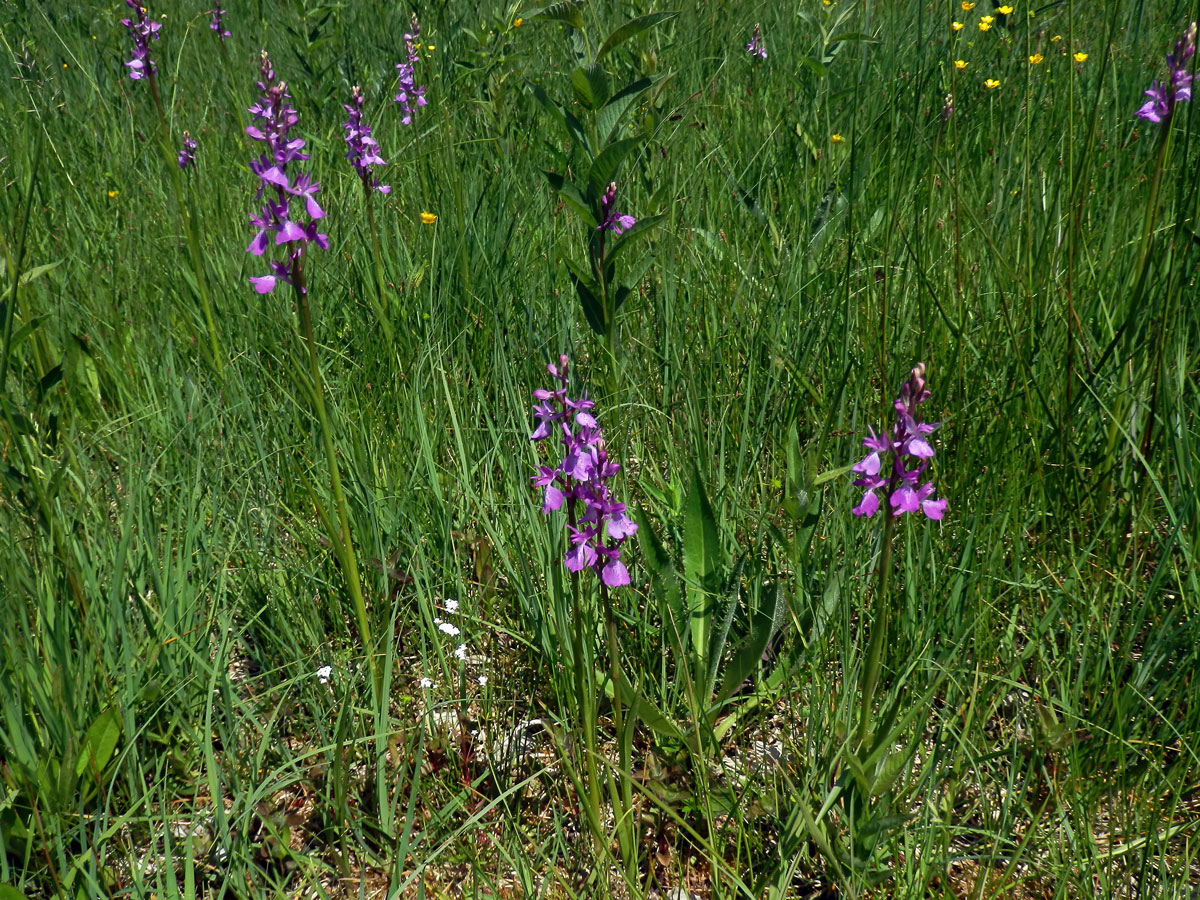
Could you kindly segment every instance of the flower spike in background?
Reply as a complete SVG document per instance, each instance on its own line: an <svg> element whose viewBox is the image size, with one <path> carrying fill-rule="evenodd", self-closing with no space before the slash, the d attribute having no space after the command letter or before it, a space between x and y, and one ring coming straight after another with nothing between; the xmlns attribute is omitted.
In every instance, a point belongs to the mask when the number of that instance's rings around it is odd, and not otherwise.
<svg viewBox="0 0 1200 900"><path fill-rule="evenodd" d="M1165 123L1171 119L1176 103L1190 100L1192 76L1188 71L1188 62L1195 53L1197 27L1196 22L1192 22L1177 42L1172 53L1167 56L1166 60L1169 76L1166 84L1155 81L1145 93L1149 98L1137 112L1135 116L1154 123Z"/></svg>
<svg viewBox="0 0 1200 900"><path fill-rule="evenodd" d="M394 97L395 102L400 103L403 115L401 121L405 125L411 124L414 109L427 105L427 101L424 96L425 87L415 85L415 65L419 59L417 51L419 47L420 26L415 12L411 19L411 31L404 34L406 61L395 66L399 72L399 93Z"/></svg>
<svg viewBox="0 0 1200 900"><path fill-rule="evenodd" d="M767 59L767 52L763 44L762 39L760 24L756 23L754 27L751 41L746 46L746 50L749 54L758 56L763 59Z"/></svg>
<svg viewBox="0 0 1200 900"><path fill-rule="evenodd" d="M921 512L930 519L941 520L947 508L947 500L933 498L935 490L931 481L918 484L935 452L926 439L941 423L921 423L916 417L916 407L927 400L931 394L926 388L924 363L918 363L903 386L894 404L896 420L889 435L878 435L870 428L863 444L870 452L863 460L851 467L851 471L860 476L853 484L866 489L859 505L851 510L856 517L872 517L881 505L877 492L881 490L888 500L890 515L897 516L907 512ZM880 474L889 461L891 472L886 476Z"/></svg>
<svg viewBox="0 0 1200 900"><path fill-rule="evenodd" d="M373 166L387 164L379 155L379 145L371 135L371 128L363 120L362 112L364 101L364 96L359 86L353 86L351 93L351 103L343 105L350 117L344 124L346 132L345 141L348 147L346 158L351 162L358 174L366 192L376 190L383 194L390 193L390 186L380 184L379 178L373 175Z"/></svg>
<svg viewBox="0 0 1200 900"><path fill-rule="evenodd" d="M260 99L248 109L255 122L246 128L246 134L265 145L262 154L250 162L250 168L260 180L257 197L264 200L260 213L250 221L259 230L246 250L256 256L264 254L271 239L275 247L288 246L286 261L273 260L270 264L270 274L249 278L258 293L269 293L280 280L295 285L296 264L300 261L307 245L314 242L323 249L329 247L328 236L317 231L316 220L326 215L314 198L321 188L304 173L298 173L293 181L286 170L290 163L308 160L308 154L302 152L306 141L288 137L288 133L298 120L296 112L289 104L290 98L285 81L272 85L274 74L268 55L264 50L260 58ZM290 203L293 196L303 197L309 222L300 222L291 217Z"/></svg>
<svg viewBox="0 0 1200 900"><path fill-rule="evenodd" d="M181 147L178 157L178 167L185 170L189 168L196 168L195 152L198 147L198 143L191 136L189 132L185 130L183 133L183 138Z"/></svg>
<svg viewBox="0 0 1200 900"><path fill-rule="evenodd" d="M160 23L149 20L146 8L137 0L126 0L126 5L133 9L137 17L136 21L127 18L120 21L127 28L135 44L133 58L124 64L130 69L130 80L140 80L157 71L156 67L149 55L149 39L159 40Z"/></svg>

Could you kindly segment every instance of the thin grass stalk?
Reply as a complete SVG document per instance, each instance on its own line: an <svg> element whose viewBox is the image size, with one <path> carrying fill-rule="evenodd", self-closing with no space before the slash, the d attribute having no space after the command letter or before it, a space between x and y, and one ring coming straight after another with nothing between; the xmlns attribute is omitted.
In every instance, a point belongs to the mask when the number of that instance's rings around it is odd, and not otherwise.
<svg viewBox="0 0 1200 900"><path fill-rule="evenodd" d="M377 694L382 688L375 658L375 649L364 599L350 525L348 507L343 488L333 439L332 428L325 405L323 384L316 349L303 269L303 254L293 263L292 280L304 338L307 347L312 393L326 457L330 482L338 518L340 534L330 534L333 546L339 550L338 555L350 594L358 630Z"/></svg>
<svg viewBox="0 0 1200 900"><path fill-rule="evenodd" d="M211 305L208 294L207 281L202 255L189 210L180 181L181 174L174 160L169 126L158 88L155 74L152 67L147 75L158 116L159 126L160 147L176 201L188 248L190 262L195 278L209 339L209 349L218 378L223 380L223 363Z"/></svg>
<svg viewBox="0 0 1200 900"><path fill-rule="evenodd" d="M389 348L394 344L394 331L391 324L389 315L381 248L373 207L373 200L374 190L363 181L364 189L366 196L366 206L374 260L377 286L377 296L372 298L372 302L375 307L375 311Z"/></svg>
<svg viewBox="0 0 1200 900"><path fill-rule="evenodd" d="M601 580L600 589L600 601L604 610L609 648L611 677L613 686L612 715L618 745L619 765L616 775L617 788L609 787L612 796L619 843L629 884L635 883L637 875L637 847L632 816L632 794L629 744L626 740L622 692L621 657L613 609L606 584Z"/></svg>

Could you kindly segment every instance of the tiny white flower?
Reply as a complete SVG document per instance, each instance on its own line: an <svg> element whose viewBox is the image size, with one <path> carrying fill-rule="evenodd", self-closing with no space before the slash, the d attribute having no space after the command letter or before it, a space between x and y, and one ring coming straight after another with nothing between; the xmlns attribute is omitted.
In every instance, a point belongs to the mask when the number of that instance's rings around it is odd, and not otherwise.
<svg viewBox="0 0 1200 900"><path fill-rule="evenodd" d="M452 613L456 612L459 605L458 600L447 598L445 600L445 608L447 612Z"/></svg>
<svg viewBox="0 0 1200 900"><path fill-rule="evenodd" d="M330 681L332 672L332 666L328 665L323 665L315 672L321 684L327 683Z"/></svg>
<svg viewBox="0 0 1200 900"><path fill-rule="evenodd" d="M467 645L464 643L458 646L454 651L454 655L457 659L465 661L467 656Z"/></svg>
<svg viewBox="0 0 1200 900"><path fill-rule="evenodd" d="M436 687L435 683L427 677L422 677L419 683L422 688L430 689Z"/></svg>
<svg viewBox="0 0 1200 900"><path fill-rule="evenodd" d="M460 629L451 623L442 622L438 626L440 631L451 636L456 636L460 634Z"/></svg>
<svg viewBox="0 0 1200 900"><path fill-rule="evenodd" d="M488 681L488 677L485 675L478 675L478 682L480 686L485 686Z"/></svg>
<svg viewBox="0 0 1200 900"><path fill-rule="evenodd" d="M443 621L442 619L435 617L433 621L435 625L441 625Z"/></svg>

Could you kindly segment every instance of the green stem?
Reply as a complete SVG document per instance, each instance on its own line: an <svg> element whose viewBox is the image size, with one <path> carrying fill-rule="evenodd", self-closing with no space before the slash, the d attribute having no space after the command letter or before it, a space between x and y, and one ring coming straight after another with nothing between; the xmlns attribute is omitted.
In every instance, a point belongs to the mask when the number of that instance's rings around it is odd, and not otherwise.
<svg viewBox="0 0 1200 900"><path fill-rule="evenodd" d="M366 205L374 258L378 293L377 300L373 298L376 314L389 346L394 343L394 333L389 319L387 299L381 249L373 208L373 199L374 191L364 180L363 184L366 195Z"/></svg>
<svg viewBox="0 0 1200 900"><path fill-rule="evenodd" d="M579 573L572 572L571 579L572 621L572 674L575 685L575 698L580 705L579 711L584 733L584 765L587 782L587 797L580 799L585 807L593 837L597 859L603 859L607 854L608 848L600 813L600 791L596 761L598 757L597 726L597 707L594 688L589 674L591 670L590 655L585 653L583 610L580 594ZM572 498L568 503L568 520L572 530L576 526L575 502Z"/></svg>
<svg viewBox="0 0 1200 900"><path fill-rule="evenodd" d="M369 667L377 690L381 687L374 652L374 646L362 590L358 566L353 544L347 504L341 480L333 438L332 428L325 405L323 384L318 362L301 256L293 262L292 277L303 334L307 347L313 398L327 462L330 482L337 512L340 534L330 535L345 576L353 607L360 639L366 653Z"/></svg>
<svg viewBox="0 0 1200 900"><path fill-rule="evenodd" d="M879 680L888 626L888 599L892 561L892 546L896 517L892 512L889 504L885 499L884 503L886 516L883 534L870 640L862 684L860 716L856 742L860 748L864 745L871 722L874 706L874 696Z"/></svg>
<svg viewBox="0 0 1200 900"><path fill-rule="evenodd" d="M601 601L605 614L613 689L612 712L619 753L618 789L610 787L614 805L614 814L617 822L619 841L629 883L634 884L637 874L637 856L632 817L633 806L630 761L630 747L625 734L619 645L618 641L614 614L606 585L601 581Z"/></svg>

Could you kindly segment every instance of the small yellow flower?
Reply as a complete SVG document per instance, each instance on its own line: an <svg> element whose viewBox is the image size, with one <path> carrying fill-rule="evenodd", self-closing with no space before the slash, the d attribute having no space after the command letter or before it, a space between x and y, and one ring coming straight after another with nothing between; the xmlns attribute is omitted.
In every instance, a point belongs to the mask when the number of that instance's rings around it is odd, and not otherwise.
<svg viewBox="0 0 1200 900"><path fill-rule="evenodd" d="M822 0L824 6L830 6L833 4L833 0Z"/></svg>
<svg viewBox="0 0 1200 900"><path fill-rule="evenodd" d="M428 52L432 52L436 50L436 46L433 44L429 44L425 47Z"/></svg>
<svg viewBox="0 0 1200 900"><path fill-rule="evenodd" d="M117 196L119 192L115 190L110 190L107 192L109 199L113 199Z"/></svg>
<svg viewBox="0 0 1200 900"><path fill-rule="evenodd" d="M1005 15L1011 14L1013 11L1013 7L1009 5L1002 5L997 10L1000 14Z"/></svg>
<svg viewBox="0 0 1200 900"><path fill-rule="evenodd" d="M1062 40L1062 36L1059 34L1055 34L1050 38L1051 42L1058 42Z"/></svg>
<svg viewBox="0 0 1200 900"><path fill-rule="evenodd" d="M438 215L428 212L420 212L420 218L423 223L428 225L434 223L438 220Z"/></svg>
<svg viewBox="0 0 1200 900"><path fill-rule="evenodd" d="M994 21L994 17L989 15L981 16L981 23L985 23L991 25Z"/></svg>
<svg viewBox="0 0 1200 900"><path fill-rule="evenodd" d="M961 30L964 27L962 22L953 21L951 25L952 30L956 32Z"/></svg>
<svg viewBox="0 0 1200 900"><path fill-rule="evenodd" d="M998 79L987 79L984 83L986 88L989 90L993 90L999 87L1001 83Z"/></svg>
<svg viewBox="0 0 1200 900"><path fill-rule="evenodd" d="M1028 57L1029 63L1033 65L1037 65L1041 63L1044 59L1043 55L1039 53L1032 54Z"/></svg>
<svg viewBox="0 0 1200 900"><path fill-rule="evenodd" d="M843 142L844 138L840 133L835 133L831 135L831 141L836 144Z"/></svg>
<svg viewBox="0 0 1200 900"><path fill-rule="evenodd" d="M969 11L975 7L976 3L972 0L962 0L961 7L963 11Z"/></svg>
<svg viewBox="0 0 1200 900"><path fill-rule="evenodd" d="M979 30L986 32L992 27L991 23L981 20L978 24Z"/></svg>
<svg viewBox="0 0 1200 900"><path fill-rule="evenodd" d="M1076 52L1073 56L1074 60L1078 63L1082 63L1088 58L1088 54L1085 52Z"/></svg>
<svg viewBox="0 0 1200 900"><path fill-rule="evenodd" d="M966 68L969 64L967 61L960 59L954 61L954 64L957 69L962 70Z"/></svg>

